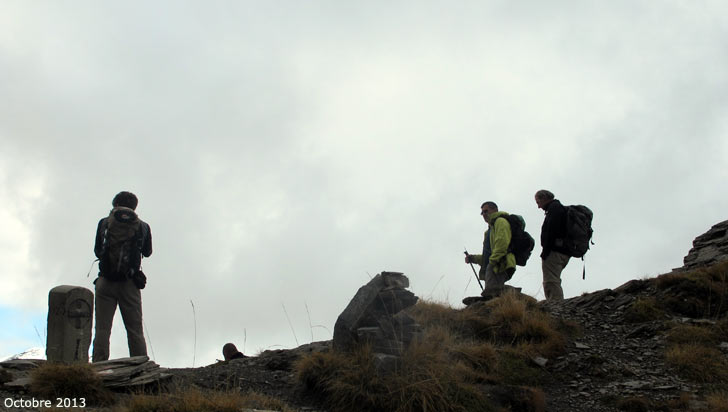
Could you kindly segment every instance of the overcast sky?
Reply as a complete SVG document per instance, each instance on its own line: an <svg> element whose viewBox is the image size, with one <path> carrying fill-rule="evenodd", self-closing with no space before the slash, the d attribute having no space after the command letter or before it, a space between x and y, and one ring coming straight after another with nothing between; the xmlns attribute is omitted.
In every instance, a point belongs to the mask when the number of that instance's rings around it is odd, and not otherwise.
<svg viewBox="0 0 728 412"><path fill-rule="evenodd" d="M93 1L52 2L0 0L0 323L0 357L45 344L48 291L56 285L94 286L93 243L97 221L108 214L114 194L127 189L139 195L138 215L152 226L154 254L142 263L149 280L143 295L147 339L153 360L166 367L203 366L222 358L221 346L232 341L247 354L331 339L334 322L359 287L382 270L405 272L416 296L461 307L461 299L480 292L469 266L463 263L463 249L478 253L486 226L478 212L482 201L494 200L504 211L521 214L536 240L544 217L532 198L537 189L550 189L565 204L585 204L594 211L594 245L586 257L586 280L581 280L582 261L572 260L562 275L567 298L669 271L680 266L695 237L728 217L728 3L721 1L520 2L516 1L409 2ZM543 300L538 246L527 267L519 269L510 283ZM116 316L110 356L129 356L121 318Z"/></svg>

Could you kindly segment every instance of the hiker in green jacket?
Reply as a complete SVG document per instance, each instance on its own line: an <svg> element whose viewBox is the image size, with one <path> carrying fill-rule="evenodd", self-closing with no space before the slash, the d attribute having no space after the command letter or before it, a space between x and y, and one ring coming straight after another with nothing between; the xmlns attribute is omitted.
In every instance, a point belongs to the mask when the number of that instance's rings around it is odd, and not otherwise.
<svg viewBox="0 0 728 412"><path fill-rule="evenodd" d="M516 263L515 256L507 250L511 240L511 230L510 225L506 219L498 219L509 215L505 212L498 211L498 207L493 201L486 201L481 206L481 215L488 224L489 228L486 235L484 250L489 246L490 256L478 255L466 255L466 263L476 263L485 268L485 285L481 296L491 298L500 295L504 288L505 282L509 280L515 271Z"/></svg>

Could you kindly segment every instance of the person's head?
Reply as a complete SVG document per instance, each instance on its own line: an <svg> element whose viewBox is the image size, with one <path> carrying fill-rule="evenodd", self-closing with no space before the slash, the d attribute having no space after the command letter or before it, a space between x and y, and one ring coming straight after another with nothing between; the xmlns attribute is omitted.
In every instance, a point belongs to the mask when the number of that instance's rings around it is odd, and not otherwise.
<svg viewBox="0 0 728 412"><path fill-rule="evenodd" d="M498 207L497 204L491 201L485 201L481 206L481 215L486 222L489 222L489 215L498 211Z"/></svg>
<svg viewBox="0 0 728 412"><path fill-rule="evenodd" d="M538 208L544 209L555 198L553 193L547 190L538 190L535 195L535 200Z"/></svg>
<svg viewBox="0 0 728 412"><path fill-rule="evenodd" d="M232 343L226 343L223 347L223 351L224 359L226 360L230 360L233 356L239 352L235 345Z"/></svg>
<svg viewBox="0 0 728 412"><path fill-rule="evenodd" d="M138 204L138 200L136 196L132 193L127 191L122 191L115 196L112 201L112 206L116 208L117 207L126 207L135 210Z"/></svg>

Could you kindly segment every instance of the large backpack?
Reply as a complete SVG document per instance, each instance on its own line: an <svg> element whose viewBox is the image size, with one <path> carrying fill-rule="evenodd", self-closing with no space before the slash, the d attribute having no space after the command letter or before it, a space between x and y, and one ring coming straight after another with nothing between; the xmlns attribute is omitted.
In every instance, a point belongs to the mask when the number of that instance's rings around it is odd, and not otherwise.
<svg viewBox="0 0 728 412"><path fill-rule="evenodd" d="M566 212L566 236L563 246L570 256L579 258L583 257L590 247L590 242L592 237L593 231L591 226L593 215L592 211L588 207L580 205L565 206Z"/></svg>
<svg viewBox="0 0 728 412"><path fill-rule="evenodd" d="M509 252L514 254L516 260L516 264L520 266L525 266L535 246L535 242L533 238L529 233L525 231L525 222L522 216L513 214L502 216L509 222L511 230L511 241L508 248Z"/></svg>
<svg viewBox="0 0 728 412"><path fill-rule="evenodd" d="M118 281L129 279L133 277L135 273L139 271L141 263L141 249L143 240L142 225L136 214L131 208L117 207L112 210L106 221L106 227L104 233L102 254L99 264L101 275L108 279Z"/></svg>

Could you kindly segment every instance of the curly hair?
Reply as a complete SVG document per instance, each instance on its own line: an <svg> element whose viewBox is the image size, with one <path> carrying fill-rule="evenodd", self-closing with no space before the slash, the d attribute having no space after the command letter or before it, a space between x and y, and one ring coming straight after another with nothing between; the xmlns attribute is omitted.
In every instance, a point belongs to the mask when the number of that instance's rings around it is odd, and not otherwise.
<svg viewBox="0 0 728 412"><path fill-rule="evenodd" d="M138 200L136 196L132 193L127 191L122 191L115 196L112 201L112 206L117 207L121 206L131 208L129 209L135 210L138 204Z"/></svg>

